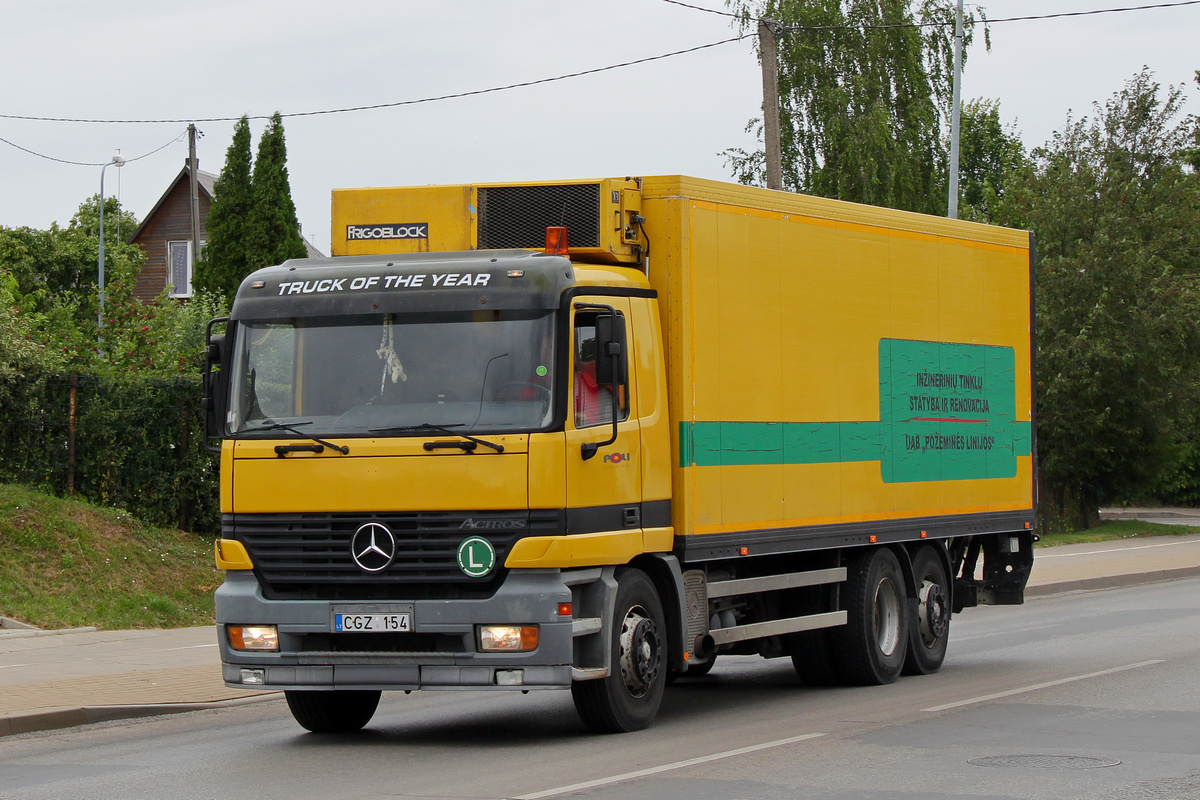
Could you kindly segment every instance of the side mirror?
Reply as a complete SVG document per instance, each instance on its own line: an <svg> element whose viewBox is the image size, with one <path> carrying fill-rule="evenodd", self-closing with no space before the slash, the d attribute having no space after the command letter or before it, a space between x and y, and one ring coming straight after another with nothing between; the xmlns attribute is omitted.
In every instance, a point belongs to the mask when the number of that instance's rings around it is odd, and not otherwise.
<svg viewBox="0 0 1200 800"><path fill-rule="evenodd" d="M205 448L218 453L220 449L209 444L210 440L220 436L225 408L226 384L226 372L220 368L224 361L226 336L229 318L225 317L209 321L206 332L205 361L202 376L202 394L201 405L204 421L204 434ZM214 333L214 327L221 326L222 333Z"/></svg>
<svg viewBox="0 0 1200 800"><path fill-rule="evenodd" d="M628 369L626 332L624 316L614 314L598 316L596 321L598 353L597 362L597 383L606 386L622 385L627 382Z"/></svg>

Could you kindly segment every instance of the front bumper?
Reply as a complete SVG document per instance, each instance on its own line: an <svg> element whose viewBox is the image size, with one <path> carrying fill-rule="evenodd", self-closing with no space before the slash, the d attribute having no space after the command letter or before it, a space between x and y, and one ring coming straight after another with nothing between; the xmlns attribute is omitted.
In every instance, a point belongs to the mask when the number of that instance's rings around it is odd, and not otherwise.
<svg viewBox="0 0 1200 800"><path fill-rule="evenodd" d="M532 689L567 688L572 680L573 618L558 616L559 604L572 602L571 577L558 570L511 570L493 597L477 600L421 600L397 602L412 607L412 632L403 634L341 634L332 632L333 605L342 609L354 603L322 600L267 600L251 571L230 571L215 594L218 634L225 684L230 687L310 690L351 689L412 690L417 689ZM538 648L527 653L480 652L476 642L478 624L539 625ZM225 626L273 624L279 628L280 652L237 652L230 647ZM247 669L254 682L242 680Z"/></svg>

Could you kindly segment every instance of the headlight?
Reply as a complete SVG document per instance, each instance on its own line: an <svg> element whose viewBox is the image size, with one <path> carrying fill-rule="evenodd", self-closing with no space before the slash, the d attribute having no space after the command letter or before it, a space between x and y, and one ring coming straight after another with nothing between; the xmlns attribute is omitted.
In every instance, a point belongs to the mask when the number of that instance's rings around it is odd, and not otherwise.
<svg viewBox="0 0 1200 800"><path fill-rule="evenodd" d="M277 628L273 625L264 625L262 626L227 626L227 634L230 645L234 650L243 651L259 651L278 652L279 646Z"/></svg>
<svg viewBox="0 0 1200 800"><path fill-rule="evenodd" d="M539 628L535 626L489 625L479 627L479 640L480 650L484 652L522 652L535 650L538 646L539 638Z"/></svg>

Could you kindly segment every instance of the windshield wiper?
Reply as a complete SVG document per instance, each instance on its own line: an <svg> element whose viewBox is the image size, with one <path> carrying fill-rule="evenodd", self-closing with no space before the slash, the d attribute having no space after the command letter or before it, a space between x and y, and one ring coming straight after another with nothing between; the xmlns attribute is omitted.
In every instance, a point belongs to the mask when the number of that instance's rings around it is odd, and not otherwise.
<svg viewBox="0 0 1200 800"><path fill-rule="evenodd" d="M340 446L308 434L297 429L298 426L311 425L312 421L299 422L290 424L274 422L267 419L266 424L250 429L244 429L239 432L256 432L276 430L284 430L310 440L346 455L350 452L348 446ZM280 445L275 448L276 454L282 457L286 452L294 450L295 446ZM319 449L313 452L321 452Z"/></svg>
<svg viewBox="0 0 1200 800"><path fill-rule="evenodd" d="M435 432L447 435L460 437L476 445L483 445L492 449L499 453L503 453L505 448L501 445L450 429L464 426L460 423L445 425L436 425L429 423L423 423L418 425L373 429L369 431L375 433L400 433ZM426 450L432 450L439 447L439 443L427 442L423 445ZM471 447L469 451L475 448Z"/></svg>

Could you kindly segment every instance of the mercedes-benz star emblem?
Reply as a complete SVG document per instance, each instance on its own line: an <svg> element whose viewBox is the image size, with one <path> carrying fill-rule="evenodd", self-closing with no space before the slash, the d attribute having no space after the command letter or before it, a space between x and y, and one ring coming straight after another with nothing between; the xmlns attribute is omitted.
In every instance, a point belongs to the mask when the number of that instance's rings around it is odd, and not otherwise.
<svg viewBox="0 0 1200 800"><path fill-rule="evenodd" d="M368 522L359 527L351 539L350 547L352 558L359 567L366 572L377 573L386 569L393 561L396 555L396 544L394 536L385 525L375 522Z"/></svg>

